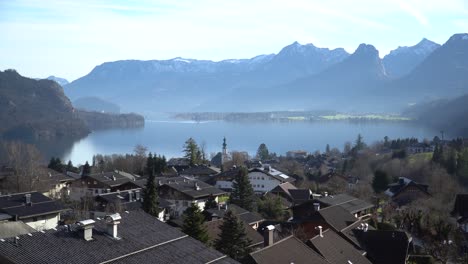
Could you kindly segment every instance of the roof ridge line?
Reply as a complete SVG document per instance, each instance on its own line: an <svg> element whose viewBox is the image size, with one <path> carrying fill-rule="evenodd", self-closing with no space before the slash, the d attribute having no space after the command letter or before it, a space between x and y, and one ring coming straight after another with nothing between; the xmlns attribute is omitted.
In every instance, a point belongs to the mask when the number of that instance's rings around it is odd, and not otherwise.
<svg viewBox="0 0 468 264"><path fill-rule="evenodd" d="M205 263L206 264L210 264L222 259L226 258L228 256L224 255L220 257Z"/></svg>
<svg viewBox="0 0 468 264"><path fill-rule="evenodd" d="M101 262L99 263L101 264L110 263L117 260L130 256L146 251L157 247L163 245L171 243L182 239L188 237L188 235L184 235L184 236L173 239L154 245L148 247L132 252L126 254L112 259Z"/></svg>

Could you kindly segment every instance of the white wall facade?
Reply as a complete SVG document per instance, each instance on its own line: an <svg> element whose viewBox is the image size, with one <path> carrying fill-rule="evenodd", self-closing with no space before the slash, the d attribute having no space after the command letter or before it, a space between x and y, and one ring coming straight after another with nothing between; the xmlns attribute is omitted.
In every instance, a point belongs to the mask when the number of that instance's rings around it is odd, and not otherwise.
<svg viewBox="0 0 468 264"><path fill-rule="evenodd" d="M249 172L248 176L251 184L255 192L262 192L262 193L270 191L282 182L266 174L261 172L253 171L254 172Z"/></svg>
<svg viewBox="0 0 468 264"><path fill-rule="evenodd" d="M48 215L35 217L24 219L22 221L29 226L38 231L52 229L56 227L57 227L60 218L60 214L56 213L58 214L54 214Z"/></svg>

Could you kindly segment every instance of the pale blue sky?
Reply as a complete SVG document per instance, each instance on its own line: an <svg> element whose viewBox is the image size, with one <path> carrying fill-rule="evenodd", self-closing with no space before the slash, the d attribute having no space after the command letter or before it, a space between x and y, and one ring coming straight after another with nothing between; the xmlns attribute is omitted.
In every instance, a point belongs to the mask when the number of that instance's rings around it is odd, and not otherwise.
<svg viewBox="0 0 468 264"><path fill-rule="evenodd" d="M375 45L382 56L398 46L414 45L424 37L442 44L454 33L468 32L468 0L304 0L300 1L290 0L196 0L163 1L57 0L0 0L0 70L13 68L23 75L31 77L44 77L54 75L73 80L90 72L95 66L107 61L127 59L168 59L180 56L185 58L218 60L236 58L247 58L262 54L276 53L283 47L295 41L302 43L312 43L319 47L342 47L352 53L361 42Z"/></svg>

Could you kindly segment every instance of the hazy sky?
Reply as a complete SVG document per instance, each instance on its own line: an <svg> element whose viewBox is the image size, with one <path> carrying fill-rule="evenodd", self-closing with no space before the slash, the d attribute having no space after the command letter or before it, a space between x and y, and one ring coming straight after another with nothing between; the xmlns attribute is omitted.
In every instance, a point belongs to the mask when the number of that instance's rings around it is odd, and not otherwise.
<svg viewBox="0 0 468 264"><path fill-rule="evenodd" d="M468 32L468 0L305 0L301 1L289 0L178 0L159 1L101 0L0 0L0 70L13 68L23 75L31 77L44 77L54 75L73 80L90 72L95 66L104 62L126 59L167 59L178 57L219 60L234 58L248 58L261 54L276 53L283 47L295 41L302 43L312 43L319 47L342 47L352 53L361 42L375 45L382 56L398 46L414 45L424 37L442 44L454 33Z"/></svg>

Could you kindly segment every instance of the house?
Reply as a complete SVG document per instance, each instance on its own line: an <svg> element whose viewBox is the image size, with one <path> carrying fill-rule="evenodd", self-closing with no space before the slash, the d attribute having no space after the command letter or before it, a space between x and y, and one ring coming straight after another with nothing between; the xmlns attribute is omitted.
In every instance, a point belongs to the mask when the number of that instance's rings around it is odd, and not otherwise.
<svg viewBox="0 0 468 264"><path fill-rule="evenodd" d="M112 172L105 172L83 176L79 179L75 180L70 187L70 199L79 201L84 197L94 197L98 195L103 193L114 192L132 189L140 187L134 183L138 178L130 174L125 173L120 171L114 171Z"/></svg>
<svg viewBox="0 0 468 264"><path fill-rule="evenodd" d="M96 196L93 209L91 214L91 218L103 217L107 214L112 213L120 213L126 211L131 211L141 209L143 200L143 191L140 187L136 189L134 189L123 191L106 193ZM159 212L158 219L164 222L169 219L169 214L170 208L174 205L162 198L158 198L159 206Z"/></svg>
<svg viewBox="0 0 468 264"><path fill-rule="evenodd" d="M360 251L334 231L330 229L326 230L322 230L322 226L318 226L318 234L306 243L330 263L341 263L364 264L373 264L364 256L365 252Z"/></svg>
<svg viewBox="0 0 468 264"><path fill-rule="evenodd" d="M264 165L263 168L254 168L249 170L248 176L253 188L255 192L264 193L270 191L278 185L287 182L293 183L295 179L285 174L284 173L273 168L269 165Z"/></svg>
<svg viewBox="0 0 468 264"><path fill-rule="evenodd" d="M155 179L158 189L159 197L164 199L172 205L169 212L172 217L180 217L186 209L194 202L202 211L205 208L205 203L210 196L213 196L216 202L218 202L218 197L228 193L199 180L183 177L172 177L168 178L162 177L158 177ZM145 188L146 180L134 181L140 188Z"/></svg>
<svg viewBox="0 0 468 264"><path fill-rule="evenodd" d="M45 230L54 228L57 226L60 219L60 214L68 209L64 208L61 204L38 192L28 192L24 193L20 193L0 196L0 214L2 214L2 219L12 221L20 221L37 230Z"/></svg>
<svg viewBox="0 0 468 264"><path fill-rule="evenodd" d="M222 172L214 176L206 182L217 187L218 188L225 191L231 191L232 189L232 182L234 179L239 173L241 169L241 167L234 166L229 169Z"/></svg>
<svg viewBox="0 0 468 264"><path fill-rule="evenodd" d="M268 193L270 193L283 198L289 201L291 206L303 203L311 199L313 195L312 191L309 189L299 189L289 182L285 182L285 183L280 184L273 189Z"/></svg>
<svg viewBox="0 0 468 264"><path fill-rule="evenodd" d="M308 156L308 152L304 150L295 150L291 151L287 151L286 153L286 157L288 158L297 159L304 159Z"/></svg>
<svg viewBox="0 0 468 264"><path fill-rule="evenodd" d="M62 173L59 173L53 170L46 168L48 178L41 180L45 182L44 187L41 193L48 197L59 199L70 194L70 187L72 183L76 180Z"/></svg>
<svg viewBox="0 0 468 264"><path fill-rule="evenodd" d="M435 146L436 145L425 143L416 143L412 144L406 148L406 152L409 154L427 153L434 152Z"/></svg>
<svg viewBox="0 0 468 264"><path fill-rule="evenodd" d="M312 263L315 264L331 264L325 260L325 259L310 248L297 238L293 236L289 236L276 242L275 242L273 237L274 227L275 226L271 225L266 228L264 236L264 248L258 250L250 253L250 262L258 264L285 263L304 264Z"/></svg>
<svg viewBox="0 0 468 264"><path fill-rule="evenodd" d="M354 224L360 220L348 211L338 205L321 208L319 203L306 202L302 204L292 207L293 217L291 221L303 234L303 238L309 239L318 234L317 226L322 226L323 230L330 228L337 232L340 232L344 230L348 227Z"/></svg>
<svg viewBox="0 0 468 264"><path fill-rule="evenodd" d="M451 213L456 219L457 223L460 228L464 233L468 233L468 194L457 194L454 205L454 207Z"/></svg>
<svg viewBox="0 0 468 264"><path fill-rule="evenodd" d="M47 263L51 264L74 263L141 263L238 263L228 257L149 215L140 210L117 214L108 215L102 219L89 219L47 231L0 240L0 263L10 264L31 263Z"/></svg>
<svg viewBox="0 0 468 264"><path fill-rule="evenodd" d="M370 203L347 194L328 195L326 192L325 195L319 198L315 198L313 202L319 203L322 208L337 205L345 209L356 217L360 217L369 214L374 207L374 205Z"/></svg>
<svg viewBox="0 0 468 264"><path fill-rule="evenodd" d="M218 208L208 209L205 211L207 216L211 220L222 219L227 211L230 210L242 221L247 224L255 230L258 230L259 224L265 220L260 214L246 210L234 204L225 204L224 206L218 205Z"/></svg>
<svg viewBox="0 0 468 264"><path fill-rule="evenodd" d="M220 226L222 225L223 221L223 219L213 219L215 220L208 221L203 224L206 228L208 235L209 239L208 244L213 246L216 239L218 239L219 235L221 232ZM246 234L246 236L250 241L250 245L248 246L252 249L258 248L262 246L264 241L263 236L259 234L256 230L246 223L247 222L242 221L243 226Z"/></svg>
<svg viewBox="0 0 468 264"><path fill-rule="evenodd" d="M412 202L418 199L423 199L428 198L431 196L428 191L428 185L424 184L418 183L408 178L404 177L399 177L398 181L394 183L388 185L388 189L385 192L386 195L390 197L392 201L399 206L402 206Z"/></svg>

